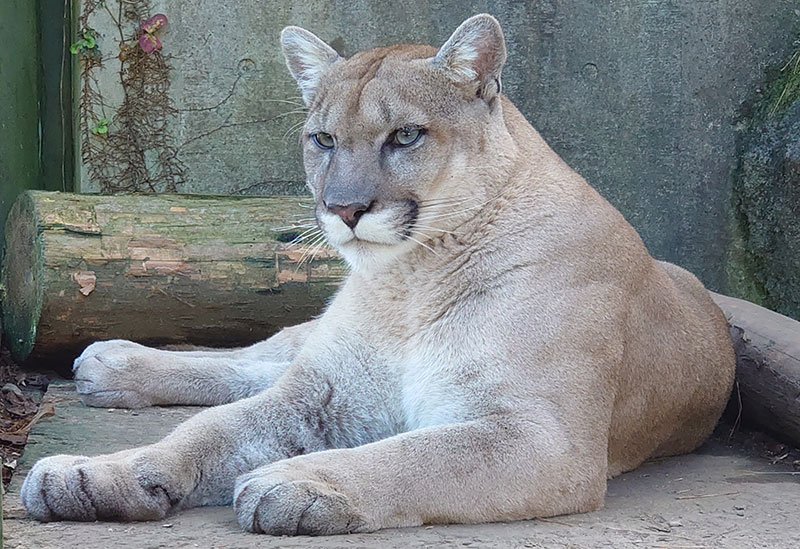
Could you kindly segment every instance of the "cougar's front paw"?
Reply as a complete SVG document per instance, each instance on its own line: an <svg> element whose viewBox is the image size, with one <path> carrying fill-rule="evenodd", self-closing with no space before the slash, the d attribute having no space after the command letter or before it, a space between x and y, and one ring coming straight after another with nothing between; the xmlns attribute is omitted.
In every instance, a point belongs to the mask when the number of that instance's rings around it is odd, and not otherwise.
<svg viewBox="0 0 800 549"><path fill-rule="evenodd" d="M295 468L289 463L284 462L260 468L238 477L234 493L234 508L240 525L248 531L273 535L327 535L371 531L364 517L345 494L317 475Z"/></svg>
<svg viewBox="0 0 800 549"><path fill-rule="evenodd" d="M150 349L141 345L123 340L112 340L94 343L86 348L82 354L74 361L73 370L77 391L82 397L82 401L89 406L136 408L149 406L154 404L142 390L143 381L141 369Z"/></svg>
<svg viewBox="0 0 800 549"><path fill-rule="evenodd" d="M60 455L41 459L28 473L21 489L21 499L29 514L40 521L68 520L91 521L102 519L114 519L127 521L140 520L151 520L163 518L174 503L171 499L170 489L163 482L159 482L150 475L137 473L131 460L107 460L77 456Z"/></svg>

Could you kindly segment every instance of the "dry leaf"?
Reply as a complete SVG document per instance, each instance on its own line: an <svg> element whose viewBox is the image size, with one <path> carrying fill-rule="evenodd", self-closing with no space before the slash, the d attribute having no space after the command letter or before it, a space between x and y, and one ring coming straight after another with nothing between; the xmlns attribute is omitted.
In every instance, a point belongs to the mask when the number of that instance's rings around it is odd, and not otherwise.
<svg viewBox="0 0 800 549"><path fill-rule="evenodd" d="M72 277L74 281L78 283L79 287L79 292L85 296L87 296L95 289L96 281L96 274L92 271L75 271Z"/></svg>

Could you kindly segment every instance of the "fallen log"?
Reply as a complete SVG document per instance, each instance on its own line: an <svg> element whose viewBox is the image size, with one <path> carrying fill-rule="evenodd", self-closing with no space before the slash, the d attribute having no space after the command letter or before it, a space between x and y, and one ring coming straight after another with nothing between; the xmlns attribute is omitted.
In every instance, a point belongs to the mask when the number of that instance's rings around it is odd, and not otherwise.
<svg viewBox="0 0 800 549"><path fill-rule="evenodd" d="M744 300L712 293L713 298L727 316L737 360L736 383L731 397L733 410L741 411L741 418L788 441L800 446L800 322Z"/></svg>
<svg viewBox="0 0 800 549"><path fill-rule="evenodd" d="M320 248L313 259L300 264L304 249L290 243L303 230L280 228L310 217L310 200L296 197L217 197L174 195L141 195L105 196L33 191L21 195L10 212L6 227L6 251L0 282L5 294L2 309L6 341L15 359L27 365L64 372L84 346L99 339L124 338L152 345L177 344L235 347L261 340L284 326L302 322L319 313L344 274L344 266L332 249Z"/></svg>
<svg viewBox="0 0 800 549"><path fill-rule="evenodd" d="M6 228L6 253L0 278L0 293L4 293L2 322L7 343L16 359L30 366L67 372L71 362L84 346L99 339L124 338L151 345L190 344L216 347L241 346L260 340L285 326L303 322L319 312L344 275L344 267L333 250L319 249L314 259L299 266L304 251L288 243L303 231L277 228L308 217L310 201L293 197L213 197L170 195L107 196L30 192L21 195L10 213ZM712 294L728 317L737 357L737 387L732 398L741 398L743 417L800 445L800 323L746 301Z"/></svg>

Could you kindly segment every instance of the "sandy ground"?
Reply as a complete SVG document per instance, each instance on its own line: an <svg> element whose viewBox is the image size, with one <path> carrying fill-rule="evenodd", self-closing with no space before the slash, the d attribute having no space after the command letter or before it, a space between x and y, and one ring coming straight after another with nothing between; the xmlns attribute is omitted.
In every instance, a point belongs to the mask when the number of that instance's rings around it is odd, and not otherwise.
<svg viewBox="0 0 800 549"><path fill-rule="evenodd" d="M80 405L70 382L52 385L45 398L54 401L56 416L42 420L32 431L24 457L4 501L4 539L6 548L129 548L186 547L217 548L284 547L359 548L389 547L652 548L800 548L800 478L785 461L774 463L737 443L730 443L718 436L691 455L652 462L609 482L606 507L598 512L544 520L478 525L431 526L358 535L321 538L260 536L241 532L229 507L200 508L182 512L156 523L39 523L27 518L18 498L19 485L33 462L40 457L61 453L100 454L156 440L198 409L181 407L155 408L137 411L93 409Z"/></svg>

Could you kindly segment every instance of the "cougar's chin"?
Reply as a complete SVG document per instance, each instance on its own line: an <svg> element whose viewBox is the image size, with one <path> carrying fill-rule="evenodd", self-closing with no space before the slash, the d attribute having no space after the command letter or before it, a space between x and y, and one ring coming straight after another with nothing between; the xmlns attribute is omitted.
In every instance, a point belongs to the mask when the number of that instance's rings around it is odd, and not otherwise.
<svg viewBox="0 0 800 549"><path fill-rule="evenodd" d="M399 240L391 244L385 244L354 238L337 248L340 254L353 270L365 272L372 271L390 266L405 255L415 244L409 240Z"/></svg>

